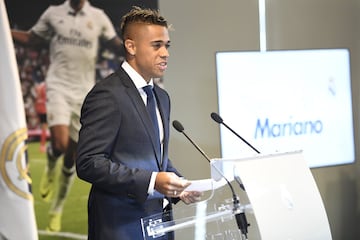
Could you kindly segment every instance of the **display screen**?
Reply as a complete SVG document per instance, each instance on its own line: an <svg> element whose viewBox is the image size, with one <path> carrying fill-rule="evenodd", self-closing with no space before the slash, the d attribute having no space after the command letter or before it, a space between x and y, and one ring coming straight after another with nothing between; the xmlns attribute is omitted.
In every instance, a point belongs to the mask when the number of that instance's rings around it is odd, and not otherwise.
<svg viewBox="0 0 360 240"><path fill-rule="evenodd" d="M253 52L236 51L232 52L216 52L216 61L218 92L219 114L225 123L262 154L282 153L302 150L309 167L318 167L352 163L355 159L351 88L350 58L348 49L322 49L318 50L296 50ZM237 158L253 156L257 153L230 131L222 125L220 129L221 141L222 158Z"/></svg>

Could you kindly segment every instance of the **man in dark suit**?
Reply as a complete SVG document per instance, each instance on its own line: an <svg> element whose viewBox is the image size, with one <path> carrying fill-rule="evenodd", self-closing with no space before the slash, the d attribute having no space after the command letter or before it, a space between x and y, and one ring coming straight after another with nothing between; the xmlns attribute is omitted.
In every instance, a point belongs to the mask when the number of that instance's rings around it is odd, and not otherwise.
<svg viewBox="0 0 360 240"><path fill-rule="evenodd" d="M143 238L141 224L141 218L162 212L165 201L171 203L181 200L188 204L199 200L201 193L184 191L190 183L182 179L180 174L173 166L168 157L169 123L170 119L170 100L166 91L154 84L154 78L161 78L166 68L169 55L168 49L170 42L167 22L157 11L135 7L123 17L121 25L122 36L126 54L126 59L117 71L97 84L90 92L86 98L82 107L81 120L82 127L80 131L76 164L78 177L92 184L88 205L89 239L93 240L134 240ZM152 86L156 104L156 115L158 128L154 124L147 109L147 94L143 88L147 86ZM162 239L168 239L167 235Z"/></svg>

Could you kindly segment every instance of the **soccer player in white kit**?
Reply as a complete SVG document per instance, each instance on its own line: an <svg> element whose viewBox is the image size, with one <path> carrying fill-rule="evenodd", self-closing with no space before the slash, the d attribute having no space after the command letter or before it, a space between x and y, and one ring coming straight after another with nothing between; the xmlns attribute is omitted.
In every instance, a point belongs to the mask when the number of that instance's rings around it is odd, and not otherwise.
<svg viewBox="0 0 360 240"><path fill-rule="evenodd" d="M40 183L40 193L44 201L53 201L49 213L48 231L61 231L61 218L64 202L74 179L75 167L74 163L80 125L79 119L83 99L95 83L95 67L100 37L115 50L120 52L123 48L121 40L116 34L115 30L110 20L102 10L92 6L85 0L66 0L62 5L50 6L42 15L36 24L28 32L11 30L13 38L17 43L34 46L46 41L50 42L50 65L46 76L47 100L47 119L51 135L51 143L47 151L48 161ZM55 183L55 171L56 161L64 154L63 168L59 177L58 190L54 189ZM53 198L54 191L58 193Z"/></svg>

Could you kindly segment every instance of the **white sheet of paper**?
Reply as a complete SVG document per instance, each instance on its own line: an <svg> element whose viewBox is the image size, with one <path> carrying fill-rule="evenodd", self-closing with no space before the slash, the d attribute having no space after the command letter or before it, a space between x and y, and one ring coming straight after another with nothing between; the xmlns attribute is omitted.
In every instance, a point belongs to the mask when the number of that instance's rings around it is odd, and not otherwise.
<svg viewBox="0 0 360 240"><path fill-rule="evenodd" d="M203 179L199 180L188 180L192 183L184 190L187 191L197 191L201 192L216 189L225 185L226 184L226 180L224 179L219 180L221 181L216 181L212 179Z"/></svg>

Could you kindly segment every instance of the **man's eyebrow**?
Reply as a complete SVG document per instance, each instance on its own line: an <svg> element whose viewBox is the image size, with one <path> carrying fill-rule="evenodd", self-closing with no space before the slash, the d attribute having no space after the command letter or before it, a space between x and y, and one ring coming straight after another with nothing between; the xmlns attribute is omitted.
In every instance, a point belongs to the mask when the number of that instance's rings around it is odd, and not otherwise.
<svg viewBox="0 0 360 240"><path fill-rule="evenodd" d="M172 41L168 40L170 41L156 40L151 42L154 43L163 43L168 44Z"/></svg>

